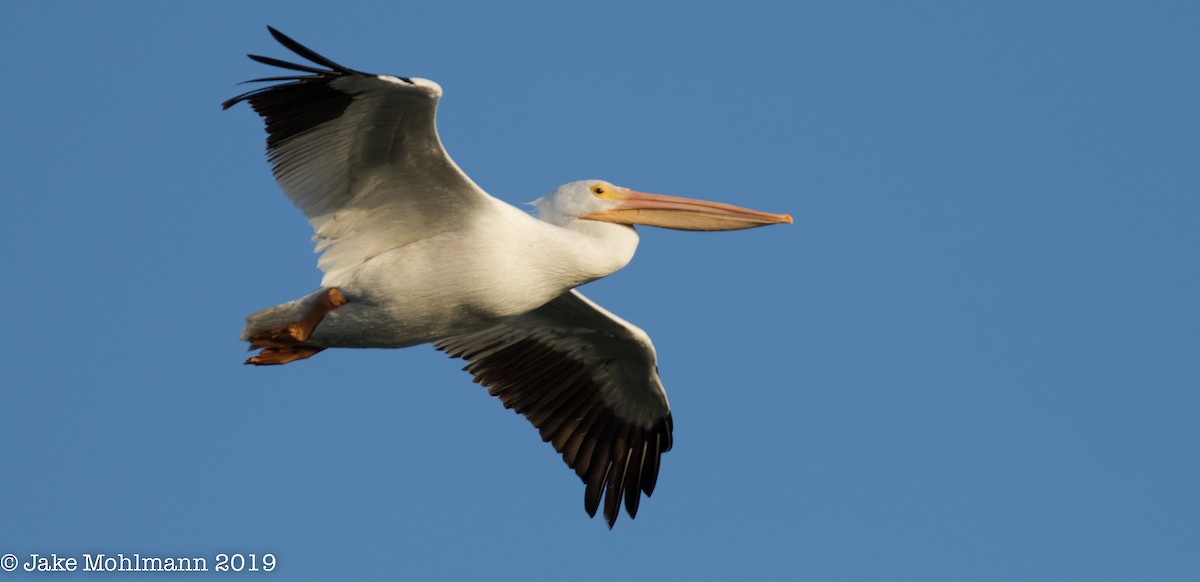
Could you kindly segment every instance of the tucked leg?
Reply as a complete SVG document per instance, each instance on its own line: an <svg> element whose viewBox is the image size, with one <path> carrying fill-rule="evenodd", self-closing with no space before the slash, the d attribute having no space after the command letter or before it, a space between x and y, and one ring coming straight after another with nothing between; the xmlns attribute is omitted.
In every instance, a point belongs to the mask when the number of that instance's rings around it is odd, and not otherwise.
<svg viewBox="0 0 1200 582"><path fill-rule="evenodd" d="M347 302L344 296L338 288L328 288L320 294L306 313L299 320L253 335L249 339L251 349L260 349L260 353L248 359L245 363L256 365L280 365L311 357L325 348L305 344L326 314Z"/></svg>

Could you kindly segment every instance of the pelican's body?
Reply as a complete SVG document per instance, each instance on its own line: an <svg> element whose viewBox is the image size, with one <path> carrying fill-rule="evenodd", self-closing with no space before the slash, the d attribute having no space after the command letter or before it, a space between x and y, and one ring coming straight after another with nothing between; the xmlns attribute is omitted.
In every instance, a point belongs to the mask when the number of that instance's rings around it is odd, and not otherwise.
<svg viewBox="0 0 1200 582"><path fill-rule="evenodd" d="M491 197L491 206L463 223L461 229L436 235L378 254L371 259L327 273L320 284L324 288L338 288L353 301L327 314L308 341L322 347L357 348L403 348L484 329L506 318L529 312L579 285L609 275L629 263L639 242L636 232L628 226L592 221L579 221L568 227L545 222ZM245 332L246 337L299 318L317 293L252 315Z"/></svg>
<svg viewBox="0 0 1200 582"><path fill-rule="evenodd" d="M788 215L764 213L718 203L637 192L594 179L569 183L536 201L537 218L490 196L472 182L446 154L436 132L435 111L442 88L430 80L361 73L334 63L272 29L271 33L285 46L325 69L251 55L257 61L310 74L258 79L281 82L229 99L226 108L245 100L266 120L268 153L278 183L313 225L324 276L318 291L248 316L243 339L261 352L246 362L254 365L284 364L311 356L327 348L400 348L425 343L470 362L466 369L496 397L531 421L586 484L585 509L594 516L603 497L605 518L611 528L623 499L628 514L635 516L641 494L651 495L658 475L659 457L671 447L671 417L651 341L643 331L586 299L573 288L617 271L630 261L639 242L634 223L688 230L731 230L792 221Z"/></svg>

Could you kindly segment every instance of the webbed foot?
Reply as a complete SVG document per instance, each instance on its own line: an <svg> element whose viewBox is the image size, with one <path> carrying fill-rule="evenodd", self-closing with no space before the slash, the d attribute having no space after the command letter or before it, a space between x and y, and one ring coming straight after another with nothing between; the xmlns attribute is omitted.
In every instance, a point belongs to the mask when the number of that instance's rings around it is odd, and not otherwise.
<svg viewBox="0 0 1200 582"><path fill-rule="evenodd" d="M251 350L257 349L261 350L258 354L248 359L244 364L263 365L279 365L310 357L326 348L305 344L326 314L346 303L346 299L338 288L330 288L323 291L302 318L295 322L282 325L254 335L248 338Z"/></svg>

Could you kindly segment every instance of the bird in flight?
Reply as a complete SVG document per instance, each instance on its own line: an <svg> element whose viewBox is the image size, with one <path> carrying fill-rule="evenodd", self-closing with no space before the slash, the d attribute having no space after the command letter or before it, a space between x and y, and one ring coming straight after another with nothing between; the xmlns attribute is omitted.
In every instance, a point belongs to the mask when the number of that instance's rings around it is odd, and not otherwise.
<svg viewBox="0 0 1200 582"><path fill-rule="evenodd" d="M641 494L653 494L663 453L672 447L672 417L658 373L655 349L646 333L584 297L574 288L620 270L632 258L639 240L633 224L697 231L735 230L793 221L789 215L760 212L726 204L639 192L596 179L566 183L534 202L537 217L486 194L448 156L438 136L434 115L443 89L431 80L366 73L339 65L268 26L275 40L313 65L248 54L255 61L288 70L287 74L248 81L272 83L224 101L225 109L245 100L265 121L268 158L279 186L312 225L323 278L318 291L248 316L242 339L258 352L246 364L277 365L308 358L327 348L401 348L426 343L469 364L464 368L507 407L527 418L585 483L584 508L594 518L603 498L603 513L610 529L623 502L629 517L636 517Z"/></svg>

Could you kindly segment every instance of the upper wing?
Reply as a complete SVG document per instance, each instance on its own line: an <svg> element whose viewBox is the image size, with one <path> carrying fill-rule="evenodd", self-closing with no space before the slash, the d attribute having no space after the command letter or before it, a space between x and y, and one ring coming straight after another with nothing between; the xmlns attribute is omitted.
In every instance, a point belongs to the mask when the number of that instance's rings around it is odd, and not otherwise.
<svg viewBox="0 0 1200 582"><path fill-rule="evenodd" d="M440 340L434 347L471 363L465 368L506 406L525 416L585 483L585 509L593 517L604 494L604 514L610 529L618 516L622 496L629 516L635 518L641 493L651 496L658 474L661 455L672 447L672 421L666 396L658 376L655 350L644 331L606 311L573 290L535 310L480 332Z"/></svg>
<svg viewBox="0 0 1200 582"><path fill-rule="evenodd" d="M223 102L223 109L245 100L264 118L268 135L267 148L274 175L287 196L304 212L315 231L317 250L327 250L318 263L327 273L366 261L375 255L462 225L463 216L493 201L465 175L447 155L436 131L435 112L442 89L433 81L371 74L352 70L323 57L268 26L272 35L285 47L325 69L251 54L249 58L267 64L305 73L252 80L278 83L245 93Z"/></svg>

